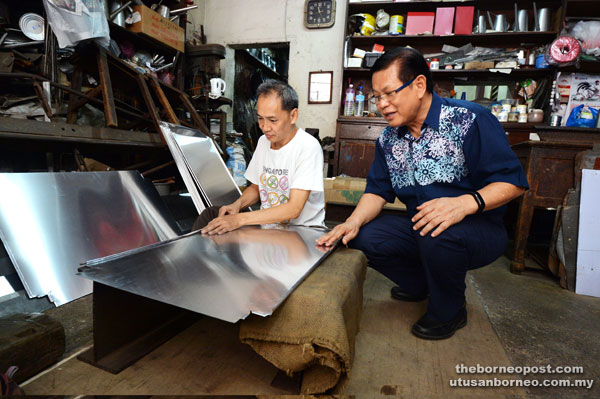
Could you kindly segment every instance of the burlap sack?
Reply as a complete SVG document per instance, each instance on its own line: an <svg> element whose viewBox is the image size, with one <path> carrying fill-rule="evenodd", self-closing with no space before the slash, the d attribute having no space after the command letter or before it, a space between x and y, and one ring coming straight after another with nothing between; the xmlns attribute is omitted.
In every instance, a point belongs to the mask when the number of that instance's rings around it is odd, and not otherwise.
<svg viewBox="0 0 600 399"><path fill-rule="evenodd" d="M354 355L354 344L360 321L362 306L363 283L365 278L367 261L362 252L345 248L338 248L298 286L272 316L264 318L252 315L242 322L240 328L240 340L252 347L258 354L289 375L304 370L301 391L305 394L323 393L334 387L342 376L349 373Z"/></svg>

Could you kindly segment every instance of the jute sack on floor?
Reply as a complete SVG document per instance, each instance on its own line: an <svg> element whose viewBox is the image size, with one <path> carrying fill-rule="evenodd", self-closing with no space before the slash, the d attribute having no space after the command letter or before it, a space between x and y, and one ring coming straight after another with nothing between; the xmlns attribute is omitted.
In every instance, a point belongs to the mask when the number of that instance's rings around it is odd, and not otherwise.
<svg viewBox="0 0 600 399"><path fill-rule="evenodd" d="M334 387L342 376L349 373L354 355L354 344L361 316L363 287L366 271L367 261L362 252L345 248L338 248L298 286L272 316L265 318L253 315L240 323L240 340L251 346L255 352L289 375L304 370L301 391L305 394L322 393Z"/></svg>

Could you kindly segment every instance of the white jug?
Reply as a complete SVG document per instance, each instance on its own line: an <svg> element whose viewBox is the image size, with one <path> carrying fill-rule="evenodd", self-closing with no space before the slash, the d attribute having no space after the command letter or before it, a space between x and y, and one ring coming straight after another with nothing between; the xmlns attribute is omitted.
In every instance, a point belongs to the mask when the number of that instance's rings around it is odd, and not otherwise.
<svg viewBox="0 0 600 399"><path fill-rule="evenodd" d="M226 83L223 79L217 78L212 78L210 81L211 89L209 95L209 97L213 99L217 99L224 94L224 93L226 89Z"/></svg>

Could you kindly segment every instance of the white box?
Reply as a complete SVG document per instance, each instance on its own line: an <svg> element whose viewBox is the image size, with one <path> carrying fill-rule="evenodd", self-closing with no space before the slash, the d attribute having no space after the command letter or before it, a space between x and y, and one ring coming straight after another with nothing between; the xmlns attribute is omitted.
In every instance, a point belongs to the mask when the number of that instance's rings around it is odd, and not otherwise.
<svg viewBox="0 0 600 399"><path fill-rule="evenodd" d="M351 57L348 61L348 68L360 68L362 65L363 60L364 59L360 58Z"/></svg>
<svg viewBox="0 0 600 399"><path fill-rule="evenodd" d="M361 59L365 57L366 53L367 52L359 48L355 48L354 50L353 57L361 58Z"/></svg>
<svg viewBox="0 0 600 399"><path fill-rule="evenodd" d="M577 259L576 282L575 291L579 294L588 295L596 297L600 297L600 208L597 201L600 197L600 170L583 169L582 172L582 179L579 224Z"/></svg>

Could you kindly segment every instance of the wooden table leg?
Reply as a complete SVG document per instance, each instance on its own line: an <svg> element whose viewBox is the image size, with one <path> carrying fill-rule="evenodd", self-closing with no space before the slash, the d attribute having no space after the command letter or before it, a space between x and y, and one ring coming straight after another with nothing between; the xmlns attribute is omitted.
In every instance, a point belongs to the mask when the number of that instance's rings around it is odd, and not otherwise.
<svg viewBox="0 0 600 399"><path fill-rule="evenodd" d="M524 260L525 258L525 251L533 214L534 208L531 203L531 198L534 194L530 191L527 191L524 196L520 204L519 215L517 222L515 237L514 250L513 259L511 263L511 273L520 274L525 268Z"/></svg>
<svg viewBox="0 0 600 399"><path fill-rule="evenodd" d="M111 79L106 54L104 49L98 49L98 71L102 88L104 104L104 110L107 127L118 127L118 121L115 106Z"/></svg>

